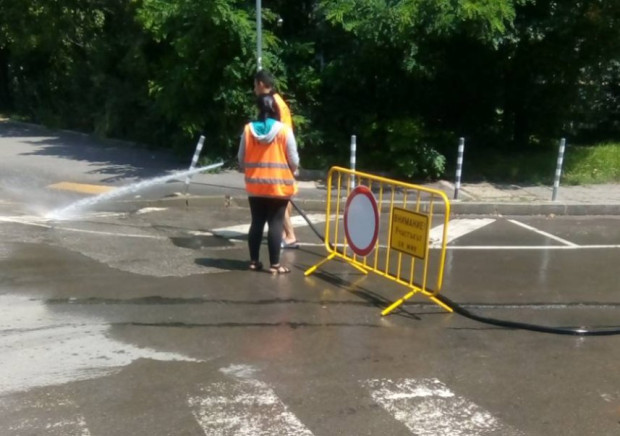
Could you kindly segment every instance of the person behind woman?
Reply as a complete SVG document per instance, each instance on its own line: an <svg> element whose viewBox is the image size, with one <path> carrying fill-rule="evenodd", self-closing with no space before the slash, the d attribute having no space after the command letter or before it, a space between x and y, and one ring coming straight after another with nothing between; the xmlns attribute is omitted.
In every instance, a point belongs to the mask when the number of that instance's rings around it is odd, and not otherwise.
<svg viewBox="0 0 620 436"><path fill-rule="evenodd" d="M250 269L256 271L261 270L263 266L259 259L261 245L265 223L268 223L267 241L271 274L289 273L290 269L280 264L280 248L282 239L284 215L290 199L297 191L297 185L293 174L299 164L299 157L295 138L291 128L277 120L276 104L273 95L263 94L256 97L259 112L258 120L248 123L244 128L238 152L238 161L245 174L245 182L248 195L251 214L251 223L248 236L248 244L250 255Z"/></svg>
<svg viewBox="0 0 620 436"><path fill-rule="evenodd" d="M280 117L276 119L293 129L292 119L289 107L279 93L275 89L275 81L273 75L266 70L262 69L254 75L254 91L257 96L264 94L272 95L276 104L275 107ZM291 219L292 205L289 201L285 214L283 224L283 229L282 248L299 248L294 228Z"/></svg>

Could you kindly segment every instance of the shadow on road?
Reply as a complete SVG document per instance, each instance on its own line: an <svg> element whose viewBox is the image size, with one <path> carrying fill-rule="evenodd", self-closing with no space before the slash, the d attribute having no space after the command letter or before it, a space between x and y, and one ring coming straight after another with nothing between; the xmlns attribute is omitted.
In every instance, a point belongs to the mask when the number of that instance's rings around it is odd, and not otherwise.
<svg viewBox="0 0 620 436"><path fill-rule="evenodd" d="M49 130L43 127L23 123L7 122L0 122L0 138L15 138L15 143L28 144L27 150L19 154L26 156L47 156L64 158L68 160L85 162L93 164L94 169L86 173L91 174L100 174L110 176L102 182L113 182L120 179L135 178L141 179L159 176L167 172L186 168L184 163L176 156L164 150L150 150L145 146L130 142L111 139L100 139L82 133Z"/></svg>

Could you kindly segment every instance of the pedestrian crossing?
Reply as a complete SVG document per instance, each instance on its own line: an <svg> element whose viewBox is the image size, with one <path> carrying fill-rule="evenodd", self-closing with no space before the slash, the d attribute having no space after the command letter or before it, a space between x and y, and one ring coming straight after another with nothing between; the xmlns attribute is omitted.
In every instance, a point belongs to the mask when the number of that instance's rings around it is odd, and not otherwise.
<svg viewBox="0 0 620 436"><path fill-rule="evenodd" d="M453 219L449 221L446 243L447 244L465 235L473 232L495 222L497 220L490 218L478 218L474 219ZM442 224L432 228L429 233L429 241L432 248L436 248L440 246L442 240L444 229L444 225Z"/></svg>
<svg viewBox="0 0 620 436"><path fill-rule="evenodd" d="M233 239L247 236L250 227L250 223L228 226L212 229L211 233L222 238ZM291 217L291 224L296 228L309 225L304 217L296 215ZM309 214L305 217L314 224L325 223L325 214Z"/></svg>
<svg viewBox="0 0 620 436"><path fill-rule="evenodd" d="M473 435L482 436L493 435L514 436L523 435L519 431L504 424L483 408L463 397L457 395L438 379L402 379L398 380L384 379L372 379L365 382L373 400L406 426L412 433L418 436L434 436L438 435L465 436Z"/></svg>
<svg viewBox="0 0 620 436"><path fill-rule="evenodd" d="M486 218L481 218L467 219L462 218L450 220L446 242L449 243L465 235L476 231L496 221L496 219ZM229 239L233 239L246 236L249 230L250 224L244 224L221 227L211 230L212 234ZM312 224L320 224L325 222L325 214L308 214L305 218L298 215L291 216L291 222L294 228L308 226L307 218ZM432 228L429 234L429 240L432 246L440 244L443 236L444 227L443 224Z"/></svg>
<svg viewBox="0 0 620 436"><path fill-rule="evenodd" d="M87 425L85 416L80 412L78 404L64 395L49 395L42 399L27 401L17 405L11 403L11 418L3 420L4 425L0 423L0 434L20 436L25 435L66 436L93 436ZM0 411L5 412L2 404L0 400ZM37 411L36 415L31 412Z"/></svg>
<svg viewBox="0 0 620 436"><path fill-rule="evenodd" d="M525 435L521 431L501 421L489 411L466 398L453 392L444 382L434 378L373 378L357 381L357 387L351 388L367 398L343 398L355 408L356 401L370 401L382 408L391 418L393 424L385 423L385 434L402 434L403 425L411 435L424 436L485 436L489 435L520 436ZM278 394L278 387L261 380L260 375L250 367L241 365L235 371L229 367L220 369L220 379L211 383L203 383L193 387L185 396L186 404L170 405L171 411L177 407L189 409L189 413L177 412L184 416L193 417L195 426L206 436L269 436L273 435L318 436L325 434L325 427L314 430L300 419ZM74 398L59 394L44 396L17 404L8 397L0 397L0 433L4 436L44 435L59 436L96 436L96 432L89 430L89 414L81 412L80 406ZM329 434L348 434L346 428L333 429ZM145 429L145 434L157 435L157 429Z"/></svg>
<svg viewBox="0 0 620 436"><path fill-rule="evenodd" d="M188 402L196 419L206 435L235 436L260 436L283 435L313 436L312 432L302 424L280 399L272 388L265 383L255 379L247 379L233 382L208 384L200 387L200 394L189 397Z"/></svg>

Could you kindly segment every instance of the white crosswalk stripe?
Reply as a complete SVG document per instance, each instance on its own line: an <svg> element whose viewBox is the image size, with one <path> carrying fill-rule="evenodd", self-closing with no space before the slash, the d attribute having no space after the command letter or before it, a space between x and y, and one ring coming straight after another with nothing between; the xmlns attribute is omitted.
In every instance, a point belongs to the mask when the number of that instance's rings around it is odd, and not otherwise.
<svg viewBox="0 0 620 436"><path fill-rule="evenodd" d="M451 242L458 238L475 231L496 221L495 219L488 219L481 218L477 219L451 219L448 229L447 243ZM235 238L247 235L251 224L243 224L223 227L211 230L211 234L226 238ZM439 225L430 230L429 239L432 243L436 243L440 242L443 235L443 225ZM302 227L308 225L307 221L301 216L295 215L291 217L291 221L294 227ZM325 214L310 214L306 215L313 224L316 224L325 222Z"/></svg>
<svg viewBox="0 0 620 436"><path fill-rule="evenodd" d="M301 422L278 396L272 386L256 378L256 371L253 367L242 365L232 365L219 371L229 376L227 380L201 385L187 395L185 404L206 436L289 436L313 436L313 432ZM502 422L480 406L453 392L446 384L435 378L369 379L360 381L360 385L375 403L382 407L393 419L406 427L414 436L525 436L521 431ZM6 398L0 402L1 434L8 436L20 436L28 434L44 434L48 436L92 436L87 424L89 417L83 415L75 401L63 395L53 394L35 400L13 401ZM388 424L385 428L385 434L390 434L393 429ZM346 434L347 429L343 427L342 432Z"/></svg>
<svg viewBox="0 0 620 436"><path fill-rule="evenodd" d="M91 431L87 428L85 417L78 412L79 407L74 401L63 396L49 395L42 399L27 401L18 405L10 403L6 406L12 409L3 411L4 407L0 407L3 416L2 435L7 436L39 435L52 436L91 436Z"/></svg>
<svg viewBox="0 0 620 436"><path fill-rule="evenodd" d="M268 385L260 381L251 379L209 384L201 387L201 393L190 397L188 401L193 414L207 436L270 436L274 435L285 436L289 435L304 436L312 436L312 434L285 405Z"/></svg>
<svg viewBox="0 0 620 436"><path fill-rule="evenodd" d="M449 243L469 233L471 233L496 221L495 219L480 218L482 219L453 219L449 221L446 243ZM440 244L443 236L444 227L443 224L431 229L429 233L429 240L432 247Z"/></svg>
<svg viewBox="0 0 620 436"><path fill-rule="evenodd" d="M479 406L455 394L443 383L436 379L370 379L362 383L368 388L374 401L380 405L397 420L401 422L414 434L418 436L487 436L491 435L514 436L522 436L521 432L502 423L488 412Z"/></svg>
<svg viewBox="0 0 620 436"><path fill-rule="evenodd" d="M247 235L249 230L250 224L243 224L219 228L211 230L214 235L226 238L236 238ZM299 227L307 225L307 221L301 216L295 215L290 217L293 227ZM325 214L308 214L307 217L313 224L325 222Z"/></svg>

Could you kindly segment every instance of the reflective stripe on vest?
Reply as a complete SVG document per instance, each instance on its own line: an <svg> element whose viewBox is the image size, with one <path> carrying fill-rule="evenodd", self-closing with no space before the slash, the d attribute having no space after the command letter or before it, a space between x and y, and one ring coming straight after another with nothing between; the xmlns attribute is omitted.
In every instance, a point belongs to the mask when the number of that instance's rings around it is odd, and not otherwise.
<svg viewBox="0 0 620 436"><path fill-rule="evenodd" d="M248 124L245 128L244 134L245 138L245 151L244 166L246 189L249 194L254 196L275 197L289 198L297 192L297 185L292 172L289 167L286 156L286 143L287 135L290 129L284 124L270 144L261 143L254 137Z"/></svg>
<svg viewBox="0 0 620 436"><path fill-rule="evenodd" d="M247 168L289 168L288 164L265 162L259 162L257 163L246 163L245 166Z"/></svg>

